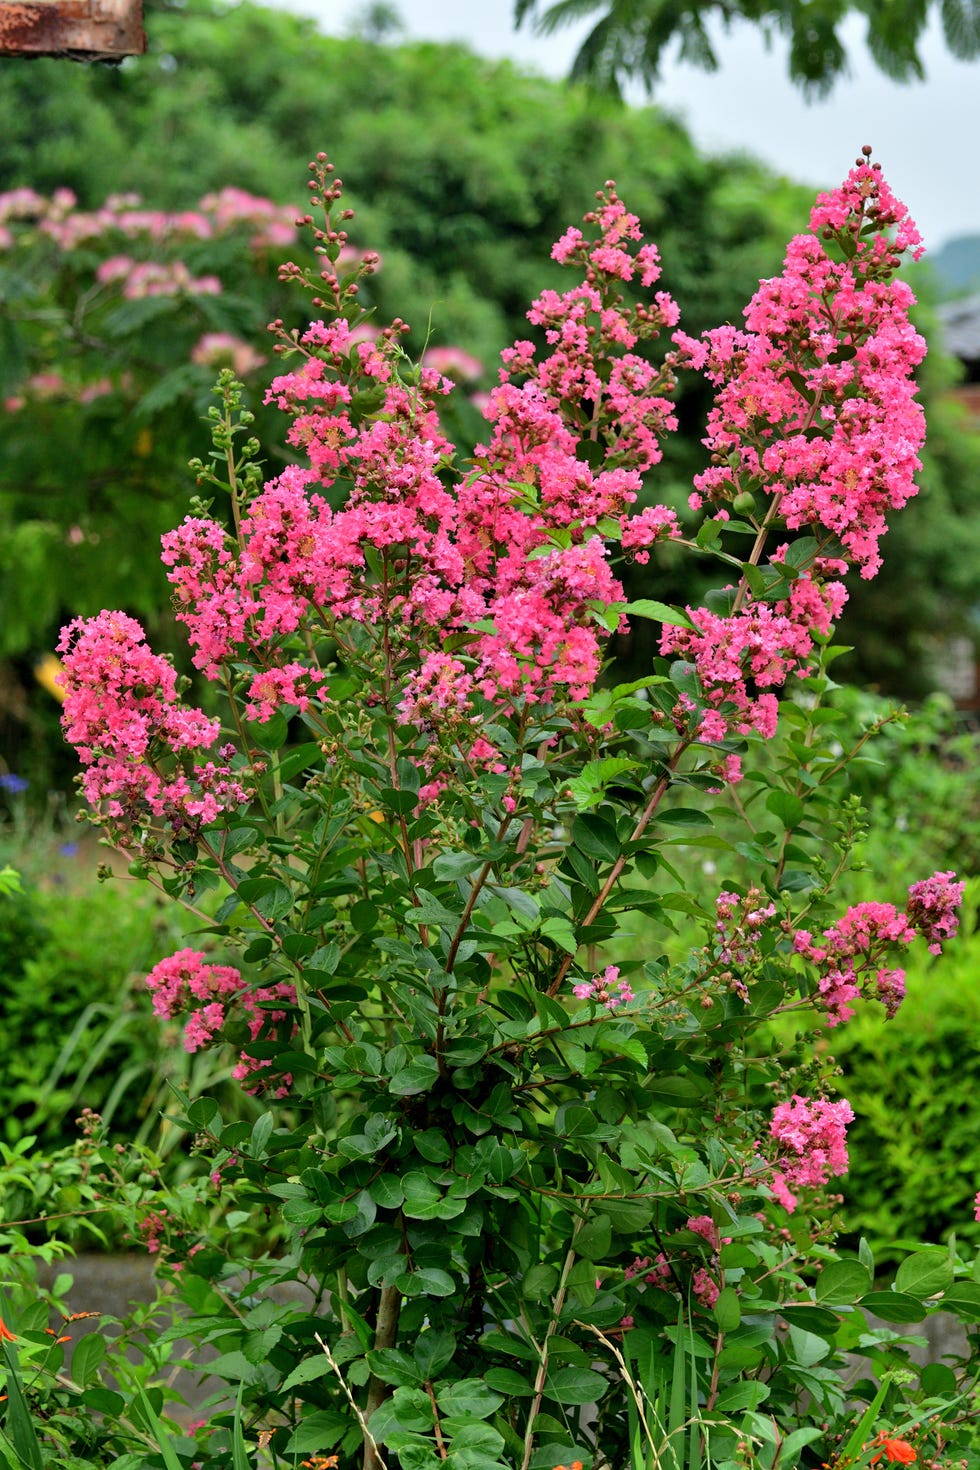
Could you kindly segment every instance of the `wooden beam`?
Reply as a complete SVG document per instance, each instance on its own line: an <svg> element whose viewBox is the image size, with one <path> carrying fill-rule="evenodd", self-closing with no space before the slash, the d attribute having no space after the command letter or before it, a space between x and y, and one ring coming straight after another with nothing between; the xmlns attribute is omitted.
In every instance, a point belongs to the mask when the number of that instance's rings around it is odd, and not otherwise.
<svg viewBox="0 0 980 1470"><path fill-rule="evenodd" d="M118 60L128 55L142 54L146 49L141 0L0 0L0 56L60 56L82 61Z"/></svg>

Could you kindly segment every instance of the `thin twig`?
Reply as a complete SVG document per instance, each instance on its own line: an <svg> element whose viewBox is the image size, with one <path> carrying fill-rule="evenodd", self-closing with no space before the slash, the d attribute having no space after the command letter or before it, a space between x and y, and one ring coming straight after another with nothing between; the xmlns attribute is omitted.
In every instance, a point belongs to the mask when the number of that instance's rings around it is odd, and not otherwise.
<svg viewBox="0 0 980 1470"><path fill-rule="evenodd" d="M342 1375L339 1367L328 1346L319 1333L313 1333L321 1348L331 1368L337 1377L343 1391L357 1419L366 1443L374 1455L376 1464L384 1469L384 1464L379 1447L370 1430L366 1418L352 1395L348 1386Z"/></svg>

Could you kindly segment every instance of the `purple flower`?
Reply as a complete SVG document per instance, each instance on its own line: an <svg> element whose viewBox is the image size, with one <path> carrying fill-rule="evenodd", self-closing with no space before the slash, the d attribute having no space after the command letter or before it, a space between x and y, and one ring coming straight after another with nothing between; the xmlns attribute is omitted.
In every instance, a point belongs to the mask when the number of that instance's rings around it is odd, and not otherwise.
<svg viewBox="0 0 980 1470"><path fill-rule="evenodd" d="M28 789L29 783L26 779L13 773L2 773L0 776L0 789L13 794L20 794Z"/></svg>

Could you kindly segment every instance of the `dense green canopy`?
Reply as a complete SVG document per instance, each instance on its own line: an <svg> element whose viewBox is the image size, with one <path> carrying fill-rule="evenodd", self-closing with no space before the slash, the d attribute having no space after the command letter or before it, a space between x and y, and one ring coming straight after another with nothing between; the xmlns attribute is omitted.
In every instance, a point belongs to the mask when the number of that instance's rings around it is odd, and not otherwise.
<svg viewBox="0 0 980 1470"><path fill-rule="evenodd" d="M678 300L687 331L738 319L759 278L777 271L786 239L805 225L811 193L744 157L705 158L678 122L654 107L632 110L477 57L461 46L380 44L323 36L307 20L247 3L228 8L198 0L185 7L149 12L150 53L114 69L41 61L0 65L0 190L71 188L89 210L119 191L136 191L152 209L191 209L207 193L230 185L301 208L308 158L322 148L336 161L353 208L352 243L381 252L382 268L369 287L379 322L399 315L413 324L408 349L455 343L485 363L481 387L492 385L498 349L529 330L524 314L532 295L562 279L550 245L588 209L596 188L611 176L664 257L664 283ZM222 279L222 296L111 304L91 290L100 256L94 246L58 252L40 235L0 252L0 395L21 404L25 385L58 372L79 392L31 395L15 412L0 412L0 656L17 660L21 685L67 616L116 605L144 618L165 642L169 591L154 553L159 533L182 516L194 487L185 465L205 447L209 368L187 361L202 332L232 331L268 356L265 325L272 317L310 310L277 283L275 252L255 256L241 230L196 245L187 262ZM974 486L980 453L942 405L947 370L934 365L924 379L932 435L922 493L886 541L886 571L870 590L858 589L849 617L871 619L880 630L877 661L863 675L904 692L922 685L930 637L966 619L980 531ZM683 505L692 475L703 463L704 385L687 380L680 401L681 431L650 483L650 496ZM645 573L661 599L688 601L698 590L681 584L668 558ZM452 433L473 442L481 421L464 397ZM276 366L271 359L248 380L256 406ZM80 388L108 373L114 391L86 400ZM283 439L279 423L267 427L273 455ZM651 650L632 644L627 657L643 662Z"/></svg>
<svg viewBox="0 0 980 1470"><path fill-rule="evenodd" d="M634 77L653 91L668 47L676 44L680 58L711 71L718 65L710 33L712 21L746 20L758 24L767 36L779 35L788 39L788 69L791 80L809 94L826 94L847 70L847 55L840 33L843 22L853 14L865 19L867 51L884 75L901 82L924 77L919 44L933 13L938 15L946 45L955 57L969 60L980 54L980 7L975 0L902 0L898 4L877 0L679 0L521 0L515 0L515 21L533 20L545 35L599 13L574 60L572 76L618 95L623 82Z"/></svg>

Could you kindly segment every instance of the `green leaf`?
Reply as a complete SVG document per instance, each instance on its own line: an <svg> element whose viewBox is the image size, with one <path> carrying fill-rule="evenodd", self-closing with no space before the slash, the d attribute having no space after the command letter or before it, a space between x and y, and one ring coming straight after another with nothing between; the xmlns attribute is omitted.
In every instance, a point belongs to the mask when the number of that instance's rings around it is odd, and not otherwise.
<svg viewBox="0 0 980 1470"><path fill-rule="evenodd" d="M244 727L249 743L269 752L277 751L285 744L288 736L288 722L282 714L275 712L267 722L246 721Z"/></svg>
<svg viewBox="0 0 980 1470"><path fill-rule="evenodd" d="M704 827L713 825L712 818L705 812L692 808L676 808L659 813L658 820L665 825L681 827Z"/></svg>
<svg viewBox="0 0 980 1470"><path fill-rule="evenodd" d="M858 1305L885 1321L902 1324L918 1323L923 1320L925 1310L921 1302L913 1296L895 1291L879 1291L869 1293L861 1299Z"/></svg>
<svg viewBox="0 0 980 1470"><path fill-rule="evenodd" d="M524 1397L532 1397L535 1393L532 1375L523 1375L507 1368L490 1368L484 1375L487 1386L507 1396Z"/></svg>
<svg viewBox="0 0 980 1470"><path fill-rule="evenodd" d="M333 975L337 969L341 956L340 947L332 941L313 950L302 962L304 972L309 971L328 976Z"/></svg>
<svg viewBox="0 0 980 1470"><path fill-rule="evenodd" d="M369 1192L372 1198L380 1208L389 1209L397 1209L401 1204L404 1197L404 1190L400 1177L394 1174L385 1174L372 1181L369 1187Z"/></svg>
<svg viewBox="0 0 980 1470"><path fill-rule="evenodd" d="M550 1371L547 1376L545 1392L547 1397L560 1403L575 1406L598 1403L608 1388L608 1381L603 1375L590 1369L570 1367Z"/></svg>
<svg viewBox="0 0 980 1470"><path fill-rule="evenodd" d="M780 1444L779 1454L773 1470L796 1470L799 1451L809 1444L820 1438L824 1432L819 1426L809 1426L792 1431Z"/></svg>
<svg viewBox="0 0 980 1470"><path fill-rule="evenodd" d="M81 1387L87 1387L98 1374L98 1370L106 1355L106 1342L96 1331L85 1335L74 1347L71 1360L71 1376Z"/></svg>
<svg viewBox="0 0 980 1470"><path fill-rule="evenodd" d="M585 1224L575 1237L575 1250L578 1255L593 1262L602 1261L609 1253L611 1242L611 1223L608 1216L602 1215Z"/></svg>
<svg viewBox="0 0 980 1470"><path fill-rule="evenodd" d="M425 1295L439 1297L451 1296L455 1289L455 1284L451 1275L446 1271L436 1268L423 1267L410 1273L404 1273L396 1280L397 1287L407 1296L420 1296Z"/></svg>
<svg viewBox="0 0 980 1470"><path fill-rule="evenodd" d="M793 893L809 891L820 886L820 880L815 874L797 869L789 869L784 872L778 886L780 891Z"/></svg>
<svg viewBox="0 0 980 1470"><path fill-rule="evenodd" d="M817 1280L814 1293L816 1302L823 1304L851 1304L866 1294L874 1285L868 1269L860 1262L852 1260L837 1260L825 1265Z"/></svg>
<svg viewBox="0 0 980 1470"><path fill-rule="evenodd" d="M125 1401L122 1395L112 1390L99 1386L85 1390L80 1396L83 1403L100 1414L118 1419L123 1413L125 1408Z"/></svg>
<svg viewBox="0 0 980 1470"><path fill-rule="evenodd" d="M298 1386L317 1380L332 1371L326 1357L322 1353L317 1357L313 1357L303 1360L294 1368L283 1382L280 1390L285 1393Z"/></svg>
<svg viewBox="0 0 980 1470"><path fill-rule="evenodd" d="M579 812L597 804L602 800L605 790L618 776L641 768L639 761L620 757L611 757L587 762L579 776L573 778L567 782L567 788L572 794Z"/></svg>
<svg viewBox="0 0 980 1470"><path fill-rule="evenodd" d="M21 1383L17 1353L12 1344L6 1339L0 1342L6 1367L7 1419L11 1438L16 1452L23 1465L32 1470L45 1470L43 1456Z"/></svg>
<svg viewBox="0 0 980 1470"><path fill-rule="evenodd" d="M307 742L291 750L280 760L278 772L281 782L287 782L321 758L321 748L319 742Z"/></svg>
<svg viewBox="0 0 980 1470"><path fill-rule="evenodd" d="M386 809L403 816L410 816L418 804L418 796L416 792L406 791L390 788L385 788L380 793L379 798L381 803Z"/></svg>
<svg viewBox="0 0 980 1470"><path fill-rule="evenodd" d="M414 1351L415 1360L424 1379L431 1379L450 1363L456 1351L456 1339L451 1333L430 1328L422 1331L415 1342Z"/></svg>
<svg viewBox="0 0 980 1470"><path fill-rule="evenodd" d="M487 1386L481 1379L472 1378L459 1380L439 1390L436 1396L437 1405L444 1415L451 1417L464 1417L471 1416L477 1419L484 1419L493 1414L503 1401L502 1395Z"/></svg>
<svg viewBox="0 0 980 1470"><path fill-rule="evenodd" d="M438 1081L439 1071L435 1058L427 1054L419 1056L393 1076L388 1084L390 1092L396 1096L413 1096L427 1091Z"/></svg>
<svg viewBox="0 0 980 1470"><path fill-rule="evenodd" d="M138 1408L139 1415L144 1421L155 1441L167 1470L184 1470L170 1439L163 1427L144 1388L140 1386L136 1390L132 1401L134 1408Z"/></svg>
<svg viewBox="0 0 980 1470"><path fill-rule="evenodd" d="M232 1447L233 1451L232 1470L251 1470L248 1453L244 1437L243 1429L242 1410L244 1390L244 1384L240 1384L236 1400L232 1432Z"/></svg>
<svg viewBox="0 0 980 1470"><path fill-rule="evenodd" d="M944 1293L941 1304L943 1309L953 1313L965 1321L980 1322L980 1285L966 1281L954 1281Z"/></svg>
<svg viewBox="0 0 980 1470"><path fill-rule="evenodd" d="M470 875L484 866L484 859L475 854L467 852L447 852L439 855L433 863L433 871L439 881L449 881Z"/></svg>
<svg viewBox="0 0 980 1470"><path fill-rule="evenodd" d="M402 1176L402 1183L404 1194L404 1213L411 1218L434 1218L432 1207L438 1206L442 1198L442 1191L425 1173L413 1171Z"/></svg>
<svg viewBox="0 0 980 1470"><path fill-rule="evenodd" d="M653 1075L647 1084L649 1093L658 1099L678 1107L693 1106L703 1098L709 1089L709 1085L704 1078L696 1078L689 1074L679 1075Z"/></svg>
<svg viewBox="0 0 980 1470"><path fill-rule="evenodd" d="M756 1409L769 1395L769 1387L762 1382L749 1380L751 1381L732 1384L719 1394L714 1407L718 1413L734 1413L740 1411Z"/></svg>
<svg viewBox="0 0 980 1470"><path fill-rule="evenodd" d="M790 1360L805 1368L816 1364L828 1356L831 1350L831 1345L826 1339L791 1324L789 1328L789 1338L792 1351L787 1353Z"/></svg>
<svg viewBox="0 0 980 1470"><path fill-rule="evenodd" d="M332 1449L350 1428L350 1421L347 1415L337 1410L319 1410L304 1417L285 1446L285 1452L290 1455L313 1454Z"/></svg>
<svg viewBox="0 0 980 1470"><path fill-rule="evenodd" d="M366 1356L371 1372L384 1382L391 1385L413 1387L420 1385L424 1382L424 1377L413 1358L406 1353L397 1349L392 1348L369 1351Z"/></svg>
<svg viewBox="0 0 980 1470"><path fill-rule="evenodd" d="M943 1291L953 1282L954 1268L947 1251L938 1249L927 1249L912 1255L902 1262L896 1274L895 1289L921 1300Z"/></svg>
<svg viewBox="0 0 980 1470"><path fill-rule="evenodd" d="M781 790L772 790L766 800L766 808L780 820L786 829L791 829L797 826L804 816L804 803L797 795Z"/></svg>
<svg viewBox="0 0 980 1470"><path fill-rule="evenodd" d="M922 1392L929 1396L943 1396L951 1399L956 1395L958 1387L956 1375L945 1363L930 1363L925 1366L920 1375L920 1387Z"/></svg>
<svg viewBox="0 0 980 1470"><path fill-rule="evenodd" d="M609 862L615 862L621 850L615 830L608 821L594 814L579 814L574 820L572 828L572 840L575 846L589 857Z"/></svg>
<svg viewBox="0 0 980 1470"><path fill-rule="evenodd" d="M551 1298L557 1288L559 1273L555 1267L544 1263L536 1263L525 1272L521 1284L522 1296L533 1301L543 1301Z"/></svg>
<svg viewBox="0 0 980 1470"><path fill-rule="evenodd" d="M734 1287L726 1286L719 1294L713 1308L713 1312L720 1332L725 1333L731 1332L739 1327L741 1320L741 1308L739 1296Z"/></svg>
<svg viewBox="0 0 980 1470"><path fill-rule="evenodd" d="M291 889L284 883L267 876L245 879L239 883L237 891L238 897L242 902L254 908L263 918L272 921L285 917L293 908L294 898Z"/></svg>
<svg viewBox="0 0 980 1470"><path fill-rule="evenodd" d="M650 597L641 597L633 603L627 603L623 610L627 617L650 617L659 623L670 623L671 628L694 628L688 613L681 613L679 607L671 607L666 603L659 603Z"/></svg>

